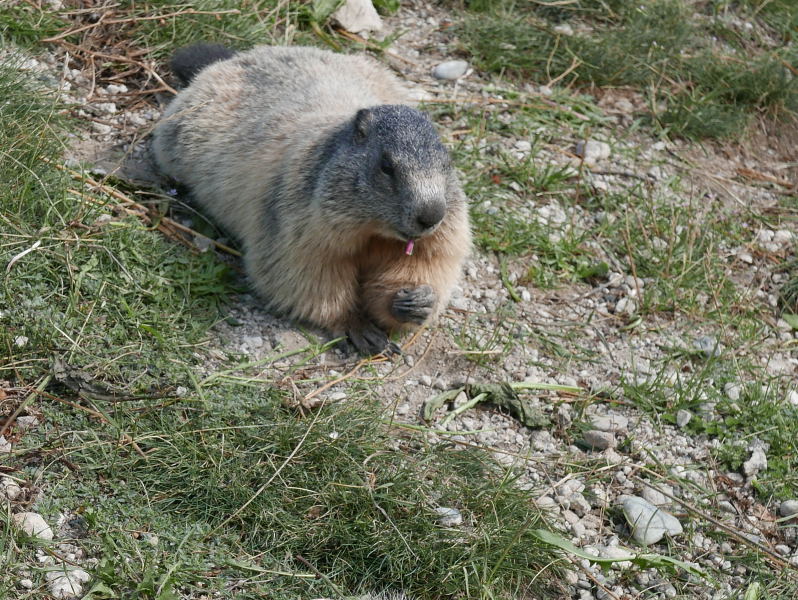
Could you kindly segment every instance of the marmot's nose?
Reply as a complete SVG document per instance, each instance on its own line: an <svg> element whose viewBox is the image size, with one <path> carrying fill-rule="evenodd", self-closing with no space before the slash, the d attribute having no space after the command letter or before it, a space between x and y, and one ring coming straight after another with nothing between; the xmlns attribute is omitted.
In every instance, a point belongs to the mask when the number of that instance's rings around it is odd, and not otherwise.
<svg viewBox="0 0 798 600"><path fill-rule="evenodd" d="M431 202L423 205L416 214L416 222L421 231L425 231L433 228L438 225L445 215L446 209L445 203L441 202Z"/></svg>

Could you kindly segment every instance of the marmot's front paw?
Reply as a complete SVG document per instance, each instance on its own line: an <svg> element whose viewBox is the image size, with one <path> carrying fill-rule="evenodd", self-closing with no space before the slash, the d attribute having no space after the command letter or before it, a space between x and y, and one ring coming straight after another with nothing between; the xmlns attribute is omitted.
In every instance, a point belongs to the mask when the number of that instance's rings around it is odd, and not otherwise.
<svg viewBox="0 0 798 600"><path fill-rule="evenodd" d="M395 342L390 341L385 331L380 328L370 321L365 321L351 328L347 332L348 338L360 353L366 356L370 356L383 353L388 356L396 354L401 354L401 350Z"/></svg>
<svg viewBox="0 0 798 600"><path fill-rule="evenodd" d="M399 290L394 297L391 309L392 316L401 322L408 322L421 324L429 318L433 311L436 301L436 295L432 287L428 285L422 285L413 289L404 288Z"/></svg>

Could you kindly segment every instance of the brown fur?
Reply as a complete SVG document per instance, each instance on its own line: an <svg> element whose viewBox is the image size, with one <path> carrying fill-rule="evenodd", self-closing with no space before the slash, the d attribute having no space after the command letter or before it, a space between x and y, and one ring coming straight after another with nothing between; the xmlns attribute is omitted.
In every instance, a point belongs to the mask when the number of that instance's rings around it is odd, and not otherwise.
<svg viewBox="0 0 798 600"><path fill-rule="evenodd" d="M428 137L415 143L413 127L400 127L408 111L387 112L389 125L399 123L398 136L411 140L394 152L391 139L375 150L369 137L361 150L348 134L359 110L406 103L405 91L384 67L363 56L346 56L308 48L260 47L206 67L171 104L155 132L153 146L156 161L166 174L189 186L198 203L244 243L246 267L257 291L277 310L293 318L313 323L338 334L360 330L373 323L386 332L413 328L415 323L397 320L391 308L398 291L429 284L435 293L433 316L445 306L471 245L466 201L454 171L433 151L434 161L415 161L405 147L427 151ZM432 230L418 235L412 257L404 254L406 238L398 233L425 206L445 199L445 218ZM385 195L377 168L361 163L390 150L402 169L401 189L396 197ZM350 190L365 177L373 177L379 190L358 198ZM324 154L327 139L343 140L332 145L332 159ZM347 152L361 152L347 161Z"/></svg>

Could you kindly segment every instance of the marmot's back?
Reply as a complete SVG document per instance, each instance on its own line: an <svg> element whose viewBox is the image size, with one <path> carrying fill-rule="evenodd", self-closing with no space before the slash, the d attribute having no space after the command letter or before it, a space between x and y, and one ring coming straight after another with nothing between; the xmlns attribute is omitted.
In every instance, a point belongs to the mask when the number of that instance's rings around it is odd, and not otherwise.
<svg viewBox="0 0 798 600"><path fill-rule="evenodd" d="M393 75L378 63L363 56L346 56L312 48L261 47L232 56L205 46L200 64L176 60L188 85L169 106L153 135L154 158L164 173L187 185L198 203L243 242L247 269L256 288L275 310L349 336L362 352L378 352L389 346L386 332L416 326L437 313L447 300L471 244L466 202L448 155L428 117L405 104L407 94Z"/></svg>

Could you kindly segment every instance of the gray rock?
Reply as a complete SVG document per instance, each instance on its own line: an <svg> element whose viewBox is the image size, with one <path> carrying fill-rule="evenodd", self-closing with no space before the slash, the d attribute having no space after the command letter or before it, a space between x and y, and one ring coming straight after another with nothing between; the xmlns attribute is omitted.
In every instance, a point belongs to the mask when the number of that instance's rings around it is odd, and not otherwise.
<svg viewBox="0 0 798 600"><path fill-rule="evenodd" d="M751 478L757 475L761 471L767 468L768 464L767 457L764 451L761 447L757 446L753 450L749 459L743 463L743 471L747 477Z"/></svg>
<svg viewBox="0 0 798 600"><path fill-rule="evenodd" d="M370 0L347 0L332 14L332 18L336 21L346 30L355 33L359 33L367 31L377 31L381 30L383 25L380 17Z"/></svg>
<svg viewBox="0 0 798 600"><path fill-rule="evenodd" d="M672 515L646 501L642 498L634 496L626 496L622 503L622 510L632 530L632 538L640 544L646 546L660 541L666 533L673 536L681 534L683 529L679 521Z"/></svg>
<svg viewBox="0 0 798 600"><path fill-rule="evenodd" d="M784 500L779 506L779 512L780 516L785 517L792 517L798 514L798 500L791 500Z"/></svg>
<svg viewBox="0 0 798 600"><path fill-rule="evenodd" d="M12 478L4 477L0 483L0 492L9 500L16 500L22 493L22 489Z"/></svg>
<svg viewBox="0 0 798 600"><path fill-rule="evenodd" d="M468 69L469 65L467 61L461 60L449 60L441 63L435 66L432 71L432 76L437 79L446 80L455 80L463 76Z"/></svg>
<svg viewBox="0 0 798 600"><path fill-rule="evenodd" d="M49 541L53 539L53 532L42 516L37 513L31 512L23 512L12 515L12 521L17 527L29 535L37 537L42 540Z"/></svg>
<svg viewBox="0 0 798 600"><path fill-rule="evenodd" d="M0 436L0 454L11 453L12 449L11 443L6 440L4 436Z"/></svg>
<svg viewBox="0 0 798 600"><path fill-rule="evenodd" d="M695 339L694 342L695 347L704 353L708 357L718 357L722 352L722 348L717 339L712 336L702 336Z"/></svg>
<svg viewBox="0 0 798 600"><path fill-rule="evenodd" d="M32 589L34 584L32 580L25 578L26 579L21 579L18 583L19 586L25 589Z"/></svg>
<svg viewBox="0 0 798 600"><path fill-rule="evenodd" d="M607 432L613 432L626 431L628 424L628 418L621 415L596 415L591 418L591 425L596 430Z"/></svg>
<svg viewBox="0 0 798 600"><path fill-rule="evenodd" d="M724 386L724 391L729 399L733 401L736 401L740 399L741 390L742 390L740 383L726 383Z"/></svg>
<svg viewBox="0 0 798 600"><path fill-rule="evenodd" d="M676 412L676 422L678 427L683 428L689 423L693 415L689 410L681 409Z"/></svg>
<svg viewBox="0 0 798 600"><path fill-rule="evenodd" d="M593 449L598 450L605 450L609 448L616 448L617 442L613 433L599 430L589 430L584 433L584 442Z"/></svg>
<svg viewBox="0 0 798 600"><path fill-rule="evenodd" d="M19 429L23 431L32 429L39 425L39 421L37 417L28 415L29 416L21 416L16 419L16 423Z"/></svg>
<svg viewBox="0 0 798 600"><path fill-rule="evenodd" d="M668 506L671 502L670 498L663 493L664 492L670 495L673 495L673 491L672 487L666 484L658 484L656 487L642 486L641 495L643 499L655 506Z"/></svg>
<svg viewBox="0 0 798 600"><path fill-rule="evenodd" d="M462 515L458 509L449 507L437 507L434 509L438 516L436 522L443 527L455 527L460 525L463 523L463 519Z"/></svg>
<svg viewBox="0 0 798 600"><path fill-rule="evenodd" d="M601 160L609 158L611 153L610 145L605 142L590 140L585 141L583 140L576 143L575 154L583 159L585 162L593 164Z"/></svg>

